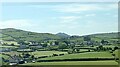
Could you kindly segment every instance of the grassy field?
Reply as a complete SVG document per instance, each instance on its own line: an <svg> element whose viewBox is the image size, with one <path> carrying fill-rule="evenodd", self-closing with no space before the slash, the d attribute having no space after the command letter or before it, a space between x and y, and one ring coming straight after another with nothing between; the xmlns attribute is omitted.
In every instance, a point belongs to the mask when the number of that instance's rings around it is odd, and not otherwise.
<svg viewBox="0 0 120 67"><path fill-rule="evenodd" d="M15 45L19 45L17 42L13 41L3 41L4 43L11 44L13 43Z"/></svg>
<svg viewBox="0 0 120 67"><path fill-rule="evenodd" d="M24 53L28 53L35 56L35 57L46 56L52 56L54 54L67 54L67 52L55 51L37 51L33 52L24 52ZM8 54L13 56L14 55L18 55L23 53L23 52L19 52L14 51L10 52L5 52L5 54ZM0 58L2 55L3 54L0 54Z"/></svg>
<svg viewBox="0 0 120 67"><path fill-rule="evenodd" d="M54 54L67 54L67 52L55 51L37 51L29 53L35 56L35 57L46 56L52 56Z"/></svg>
<svg viewBox="0 0 120 67"><path fill-rule="evenodd" d="M0 46L0 48L17 48L19 47L13 46Z"/></svg>
<svg viewBox="0 0 120 67"><path fill-rule="evenodd" d="M0 59L2 57L6 59L10 57L9 56L0 54Z"/></svg>
<svg viewBox="0 0 120 67"><path fill-rule="evenodd" d="M9 57L10 56L0 54L0 65L4 65L8 64L2 61L2 56L4 59L8 59Z"/></svg>
<svg viewBox="0 0 120 67"><path fill-rule="evenodd" d="M25 65L118 65L118 63L114 61L68 61L64 62L40 62L32 63L22 64Z"/></svg>
<svg viewBox="0 0 120 67"><path fill-rule="evenodd" d="M116 56L117 57L119 57L119 54L118 56L119 52L120 51L116 50L113 52Z"/></svg>
<svg viewBox="0 0 120 67"><path fill-rule="evenodd" d="M72 54L61 56L51 57L40 59L43 60L47 60L60 59L69 59L82 58L113 58L113 56L108 52L88 52L90 53L86 53Z"/></svg>

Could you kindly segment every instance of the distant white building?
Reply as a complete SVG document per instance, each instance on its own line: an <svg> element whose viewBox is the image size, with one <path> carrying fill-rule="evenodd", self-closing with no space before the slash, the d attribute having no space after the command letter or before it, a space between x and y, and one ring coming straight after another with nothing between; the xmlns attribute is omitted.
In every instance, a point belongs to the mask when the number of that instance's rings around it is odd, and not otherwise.
<svg viewBox="0 0 120 67"><path fill-rule="evenodd" d="M20 49L25 49L29 47L28 45L23 45L21 44L19 48Z"/></svg>

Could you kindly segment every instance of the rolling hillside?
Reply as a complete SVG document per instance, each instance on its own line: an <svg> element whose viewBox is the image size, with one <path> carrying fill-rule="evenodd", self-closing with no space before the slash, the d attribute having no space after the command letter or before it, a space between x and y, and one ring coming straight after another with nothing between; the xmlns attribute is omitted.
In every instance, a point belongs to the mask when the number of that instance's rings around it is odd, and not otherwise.
<svg viewBox="0 0 120 67"><path fill-rule="evenodd" d="M26 31L21 30L12 28L5 28L7 29L2 29L0 30L0 34L2 34L2 38L1 36L2 40L13 41L21 40L32 41L37 41L48 40L53 39L51 40L56 39L60 39L60 37L53 34L47 33L38 33Z"/></svg>
<svg viewBox="0 0 120 67"><path fill-rule="evenodd" d="M1 34L0 38L2 38L2 40L7 41L16 41L20 40L29 41L39 41L50 40L54 40L63 38L63 36L70 37L69 39L74 40L82 40L83 38L83 36L70 36L64 33L55 34L47 33L39 33L27 31L17 29L11 28L8 28L4 29L0 29L0 36ZM112 40L118 40L118 33L117 32L114 32L110 33L103 33L97 34L87 35L89 36L94 40L99 40L103 39Z"/></svg>

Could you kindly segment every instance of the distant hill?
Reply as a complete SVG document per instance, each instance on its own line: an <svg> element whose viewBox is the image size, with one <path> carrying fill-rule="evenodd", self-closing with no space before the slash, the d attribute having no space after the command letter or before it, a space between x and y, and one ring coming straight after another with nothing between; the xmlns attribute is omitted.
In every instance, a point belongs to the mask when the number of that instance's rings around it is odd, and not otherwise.
<svg viewBox="0 0 120 67"><path fill-rule="evenodd" d="M49 40L53 39L52 40L56 39L60 39L60 37L56 35L49 33L40 33L25 31L21 30L12 28L7 28L5 29L0 29L0 34L2 34L2 40L13 41L21 40L28 41L38 41Z"/></svg>
<svg viewBox="0 0 120 67"><path fill-rule="evenodd" d="M67 38L71 36L65 33L58 33L55 35L62 37L63 38Z"/></svg>
<svg viewBox="0 0 120 67"><path fill-rule="evenodd" d="M100 33L88 35L86 36L90 36L93 40L98 40L99 41L103 39L106 40L112 41L116 41L117 40L118 42L119 35L118 37L118 32L113 32L111 33Z"/></svg>
<svg viewBox="0 0 120 67"><path fill-rule="evenodd" d="M66 37L72 40L81 40L82 41L84 36L71 36L67 34L63 33L52 34L50 33L39 33L27 31L22 30L18 29L11 28L7 28L5 29L0 29L0 35L3 35L1 36L0 37L1 38L3 39L1 40L10 41L17 41L21 40L26 41L38 41L53 40L57 40L62 38L66 38ZM101 33L88 35L86 36L90 36L92 39L92 40L96 40L100 41L101 39L112 40L118 40L118 33L116 32L112 32L114 33Z"/></svg>
<svg viewBox="0 0 120 67"><path fill-rule="evenodd" d="M96 37L109 38L118 38L118 33L117 32L114 32L110 33L101 33L89 35L91 36Z"/></svg>

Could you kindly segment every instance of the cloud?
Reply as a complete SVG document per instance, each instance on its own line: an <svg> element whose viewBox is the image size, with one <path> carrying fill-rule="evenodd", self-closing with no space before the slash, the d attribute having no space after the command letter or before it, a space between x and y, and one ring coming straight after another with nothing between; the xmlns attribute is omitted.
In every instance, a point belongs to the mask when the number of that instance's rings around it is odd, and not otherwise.
<svg viewBox="0 0 120 67"><path fill-rule="evenodd" d="M4 21L0 21L0 29L7 28L21 28L33 26L29 23L32 21L28 20L18 19L20 20L10 20Z"/></svg>
<svg viewBox="0 0 120 67"><path fill-rule="evenodd" d="M90 17L93 16L96 16L96 14L88 14L84 16Z"/></svg>
<svg viewBox="0 0 120 67"><path fill-rule="evenodd" d="M54 6L56 7L53 9L59 12L65 12L74 13L78 13L86 11L90 11L103 10L101 11L105 10L109 10L118 8L118 5L116 4L98 4L100 3L96 4L80 4L76 3L78 4L66 4Z"/></svg>
<svg viewBox="0 0 120 67"><path fill-rule="evenodd" d="M52 19L56 20L54 19L58 20L58 21L57 25L51 25L48 27L53 28L59 30L67 30L74 29L78 28L80 23L79 24L79 20L83 17L79 16L62 16L58 17L55 17Z"/></svg>
<svg viewBox="0 0 120 67"><path fill-rule="evenodd" d="M93 31L98 32L107 32L105 31L110 32L117 31L118 29L118 23L116 22L107 22L109 23L104 22L100 23L102 22L97 22L93 20L89 20L88 22L87 20L85 27L84 25L84 29L89 31L89 32L93 33Z"/></svg>
<svg viewBox="0 0 120 67"><path fill-rule="evenodd" d="M118 2L120 0L1 0L1 2L33 2L31 3L36 2Z"/></svg>
<svg viewBox="0 0 120 67"><path fill-rule="evenodd" d="M59 17L61 21L59 22L64 23L71 23L72 21L72 23L76 21L77 20L81 19L81 16L61 16L63 17Z"/></svg>
<svg viewBox="0 0 120 67"><path fill-rule="evenodd" d="M118 18L118 15L114 15L113 17Z"/></svg>

